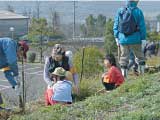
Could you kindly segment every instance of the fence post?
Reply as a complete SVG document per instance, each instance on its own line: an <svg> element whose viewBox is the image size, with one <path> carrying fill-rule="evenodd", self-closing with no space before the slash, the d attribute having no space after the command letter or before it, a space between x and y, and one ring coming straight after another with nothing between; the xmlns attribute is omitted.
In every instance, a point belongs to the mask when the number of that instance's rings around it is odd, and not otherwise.
<svg viewBox="0 0 160 120"><path fill-rule="evenodd" d="M84 65L83 67L84 61L84 57L85 51L85 47L83 47L82 52L82 61L81 72L80 83L82 81L83 75L83 69Z"/></svg>

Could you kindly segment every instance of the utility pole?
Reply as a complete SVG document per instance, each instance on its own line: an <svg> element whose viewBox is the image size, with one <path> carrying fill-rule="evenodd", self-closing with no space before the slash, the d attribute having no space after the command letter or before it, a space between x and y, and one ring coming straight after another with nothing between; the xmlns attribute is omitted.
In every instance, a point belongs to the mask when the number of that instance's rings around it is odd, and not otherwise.
<svg viewBox="0 0 160 120"><path fill-rule="evenodd" d="M43 48L43 44L42 41L43 43L42 38L42 30L41 30L40 43L40 63L42 64L43 51L42 46Z"/></svg>
<svg viewBox="0 0 160 120"><path fill-rule="evenodd" d="M74 7L73 11L74 15L73 28L73 38L72 38L74 42L75 38L75 2L77 1L74 0Z"/></svg>
<svg viewBox="0 0 160 120"><path fill-rule="evenodd" d="M158 34L160 31L160 22L158 20L157 22L157 30L156 30Z"/></svg>

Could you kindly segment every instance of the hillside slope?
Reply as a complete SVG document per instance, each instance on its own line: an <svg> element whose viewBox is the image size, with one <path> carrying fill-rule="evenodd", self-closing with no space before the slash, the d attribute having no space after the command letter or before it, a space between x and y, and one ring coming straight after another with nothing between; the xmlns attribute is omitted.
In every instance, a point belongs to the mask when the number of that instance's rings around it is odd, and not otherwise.
<svg viewBox="0 0 160 120"><path fill-rule="evenodd" d="M12 120L160 120L160 77L160 73L155 73L157 74L147 75L143 76L145 77L132 77L127 80L124 85L123 85L117 89L109 93L105 93L98 95L94 94L96 95L89 97L85 100L81 102L78 102L70 106L63 106L59 105L48 107L38 107L32 112L27 113L24 115L13 115L9 118Z"/></svg>

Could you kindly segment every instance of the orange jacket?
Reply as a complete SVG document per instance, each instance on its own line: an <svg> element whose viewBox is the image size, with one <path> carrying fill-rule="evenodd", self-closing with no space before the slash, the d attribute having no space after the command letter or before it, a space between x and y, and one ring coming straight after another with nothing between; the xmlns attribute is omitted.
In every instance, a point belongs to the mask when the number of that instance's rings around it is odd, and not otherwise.
<svg viewBox="0 0 160 120"><path fill-rule="evenodd" d="M120 86L124 81L124 78L121 72L117 67L113 66L112 66L105 75L103 79L103 82L108 83L115 83L116 86Z"/></svg>

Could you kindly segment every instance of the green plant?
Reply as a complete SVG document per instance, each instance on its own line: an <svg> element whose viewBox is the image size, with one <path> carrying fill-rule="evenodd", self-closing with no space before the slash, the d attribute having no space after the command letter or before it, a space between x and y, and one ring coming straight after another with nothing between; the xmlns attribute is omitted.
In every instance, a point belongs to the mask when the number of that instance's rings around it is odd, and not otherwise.
<svg viewBox="0 0 160 120"><path fill-rule="evenodd" d="M117 51L117 47L113 33L113 25L114 23L112 19L110 19L106 22L105 37L105 41L104 45L105 49L107 52L108 53L112 53Z"/></svg>
<svg viewBox="0 0 160 120"><path fill-rule="evenodd" d="M74 65L76 68L79 74L81 73L82 69L82 58L83 60L83 67L84 65L83 70L84 76L90 77L88 76L93 76L103 70L103 68L101 64L102 64L102 60L101 62L103 56L99 49L97 47L93 46L87 46L89 47L85 47L84 50L84 59L83 56L83 49L82 49L75 53L74 60Z"/></svg>

